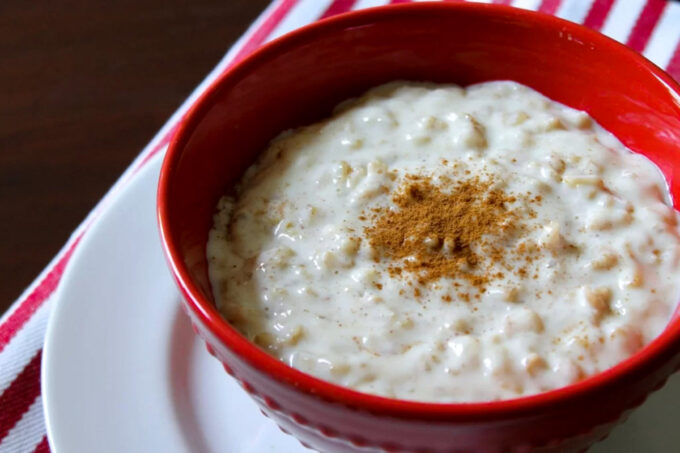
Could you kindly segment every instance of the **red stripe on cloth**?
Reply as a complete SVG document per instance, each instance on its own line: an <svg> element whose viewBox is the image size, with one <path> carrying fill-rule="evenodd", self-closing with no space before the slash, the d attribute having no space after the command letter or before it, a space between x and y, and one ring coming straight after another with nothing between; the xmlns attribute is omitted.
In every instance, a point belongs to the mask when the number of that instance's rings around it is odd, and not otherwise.
<svg viewBox="0 0 680 453"><path fill-rule="evenodd" d="M64 254L38 285L24 300L20 302L18 307L0 327L0 352L2 352L7 345L16 334L32 316L35 312L55 290L65 268L82 236L81 232Z"/></svg>
<svg viewBox="0 0 680 453"><path fill-rule="evenodd" d="M2 410L0 413L0 443L5 438L8 433L21 419L23 415L40 394L40 369L42 350L39 350L17 377L4 392L0 396L0 407Z"/></svg>
<svg viewBox="0 0 680 453"><path fill-rule="evenodd" d="M680 42L678 42L673 55L666 69L666 70L676 81L680 82Z"/></svg>
<svg viewBox="0 0 680 453"><path fill-rule="evenodd" d="M342 13L349 11L353 7L357 0L334 0L328 7L320 17L319 19L323 19Z"/></svg>
<svg viewBox="0 0 680 453"><path fill-rule="evenodd" d="M225 67L225 72L235 64L251 53L264 43L272 32L286 16L291 9L300 0L282 0L279 5L249 38L230 63ZM177 129L181 118L177 123L173 125L157 144L140 162L134 172L138 171L161 150L170 142L172 137Z"/></svg>
<svg viewBox="0 0 680 453"><path fill-rule="evenodd" d="M631 48L639 52L643 51L667 4L667 0L647 0L647 1L630 34L626 43Z"/></svg>
<svg viewBox="0 0 680 453"><path fill-rule="evenodd" d="M512 0L493 0L493 2L494 4L509 5L511 4Z"/></svg>
<svg viewBox="0 0 680 453"><path fill-rule="evenodd" d="M595 30L600 30L602 27L613 5L615 0L595 0L593 3L584 20L583 25Z"/></svg>
<svg viewBox="0 0 680 453"><path fill-rule="evenodd" d="M36 447L33 452L34 453L50 453L50 450L46 435L45 437L44 435L41 441Z"/></svg>
<svg viewBox="0 0 680 453"><path fill-rule="evenodd" d="M542 1L538 9L538 11L548 14L554 15L556 12L561 3L561 0L542 0Z"/></svg>

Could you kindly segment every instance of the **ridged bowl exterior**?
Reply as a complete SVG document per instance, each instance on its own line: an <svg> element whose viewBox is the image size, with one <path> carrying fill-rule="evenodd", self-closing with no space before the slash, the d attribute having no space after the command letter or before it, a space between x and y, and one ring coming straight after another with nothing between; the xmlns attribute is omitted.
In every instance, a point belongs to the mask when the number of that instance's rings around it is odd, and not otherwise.
<svg viewBox="0 0 680 453"><path fill-rule="evenodd" d="M294 435L303 445L321 452L336 453L354 452L377 453L387 452L420 453L575 453L584 451L594 443L605 438L614 426L625 418L631 410L643 403L649 394L663 385L670 374L680 366L680 356L650 369L640 370L640 375L588 397L570 400L559 406L548 407L544 410L495 419L461 421L457 419L406 418L368 412L359 407L354 407L323 399L306 391L283 384L261 373L211 335L198 319L194 320L198 335L205 341L209 352L221 362L226 370L257 403L264 414L274 420L284 432Z"/></svg>

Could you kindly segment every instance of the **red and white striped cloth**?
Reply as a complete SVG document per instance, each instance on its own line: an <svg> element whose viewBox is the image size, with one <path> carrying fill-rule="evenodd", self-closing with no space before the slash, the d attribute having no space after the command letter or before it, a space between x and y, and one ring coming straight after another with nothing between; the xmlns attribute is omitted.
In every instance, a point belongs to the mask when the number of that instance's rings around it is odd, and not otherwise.
<svg viewBox="0 0 680 453"><path fill-rule="evenodd" d="M180 118L211 82L235 62L240 60L262 44L296 28L321 18L352 10L392 3L406 3L402 0L275 0L261 15L171 118L77 229L63 248L42 273L0 320L0 453L49 452L45 431L40 390L40 362L46 324L54 299L53 295L61 276L80 240L109 204L113 194L123 189L152 156L165 151L168 141ZM486 3L496 3L540 11L584 24L628 45L668 71L671 75L680 81L680 2L661 0L487 0Z"/></svg>

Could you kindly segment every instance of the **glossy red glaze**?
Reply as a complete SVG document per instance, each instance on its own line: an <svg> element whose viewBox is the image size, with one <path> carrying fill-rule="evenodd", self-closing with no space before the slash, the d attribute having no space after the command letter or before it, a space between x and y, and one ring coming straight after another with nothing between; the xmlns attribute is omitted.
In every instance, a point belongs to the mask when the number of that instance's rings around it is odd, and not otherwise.
<svg viewBox="0 0 680 453"><path fill-rule="evenodd" d="M288 367L255 347L222 320L214 307L207 277L205 246L217 199L229 190L268 142L281 131L315 121L329 114L335 104L383 82L402 79L464 84L508 78L530 86L560 102L588 112L632 149L647 155L664 171L676 200L680 199L680 88L668 75L635 53L598 33L553 17L510 8L489 5L432 3L391 6L339 16L305 27L263 47L222 76L185 117L169 147L161 173L158 198L159 221L164 248L193 322L227 369L281 427L315 449L331 452L351 451L506 452L579 452L607 434L617 420L663 382L680 364L680 323L677 310L672 323L657 340L620 365L569 387L510 401L463 404L430 404L375 397L330 384Z"/></svg>

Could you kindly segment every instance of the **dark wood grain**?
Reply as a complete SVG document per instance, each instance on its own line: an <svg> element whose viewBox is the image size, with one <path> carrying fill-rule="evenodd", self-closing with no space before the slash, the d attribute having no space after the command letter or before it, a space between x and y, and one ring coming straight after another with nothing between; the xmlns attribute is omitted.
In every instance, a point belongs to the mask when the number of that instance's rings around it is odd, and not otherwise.
<svg viewBox="0 0 680 453"><path fill-rule="evenodd" d="M58 2L7 0L0 5L0 203L2 215L0 223L0 314L4 311L56 253L74 229L165 121L267 4L269 0L226 0L62 1Z"/></svg>

